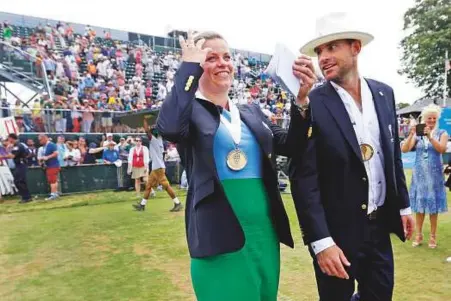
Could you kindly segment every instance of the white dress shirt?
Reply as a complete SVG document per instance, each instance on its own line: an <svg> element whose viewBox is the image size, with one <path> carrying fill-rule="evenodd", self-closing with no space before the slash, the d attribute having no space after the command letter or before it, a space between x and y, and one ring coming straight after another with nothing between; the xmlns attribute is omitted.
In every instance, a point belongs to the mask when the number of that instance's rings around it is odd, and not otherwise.
<svg viewBox="0 0 451 301"><path fill-rule="evenodd" d="M367 213L369 214L376 210L384 204L386 196L386 183L384 167L384 156L381 144L379 123L377 113L375 108L373 96L366 80L361 76L360 83L362 109L361 111L351 95L344 89L332 81L331 83L343 102L354 129L359 145L364 143L372 146L374 151L373 155L369 160L364 162L366 172L368 181L368 202ZM331 237L329 237L313 242L311 245L314 252L316 254L336 244ZM411 209L410 208L401 209L400 214L405 215L411 214Z"/></svg>

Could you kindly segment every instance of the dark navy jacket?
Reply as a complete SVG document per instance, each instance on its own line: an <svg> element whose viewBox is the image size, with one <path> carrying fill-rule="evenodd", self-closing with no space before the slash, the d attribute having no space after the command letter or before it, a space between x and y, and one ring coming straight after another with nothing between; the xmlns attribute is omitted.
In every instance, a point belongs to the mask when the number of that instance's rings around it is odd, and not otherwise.
<svg viewBox="0 0 451 301"><path fill-rule="evenodd" d="M367 230L368 181L357 138L344 104L332 85L328 82L310 92L310 99L312 134L308 141L302 160L298 160L293 172L291 188L305 244L309 244L320 239L331 236L347 256L354 254L362 243ZM367 81L373 96L380 128L381 144L384 155L384 165L387 188L383 219L388 231L396 233L401 239L405 239L399 210L410 206L402 163L393 90L385 84L372 80Z"/></svg>
<svg viewBox="0 0 451 301"><path fill-rule="evenodd" d="M162 136L167 140L177 143L189 181L189 188L186 202L186 230L189 250L191 257L198 258L233 252L241 249L245 243L244 233L226 197L219 180L216 169L213 154L213 141L220 122L220 109L212 103L195 97L199 79L204 71L197 63L182 63L175 77L174 85L171 92L163 103L157 122L157 127ZM307 129L309 123L307 119L303 119L297 109L292 110L292 126L288 132L270 123L258 107L253 105L239 106L241 119L251 130L260 145L263 154L262 158L263 180L270 204L270 212L275 229L281 242L292 247L294 245L290 230L289 222L278 188L277 172L270 158L277 154L289 156L296 152L302 152L305 144Z"/></svg>

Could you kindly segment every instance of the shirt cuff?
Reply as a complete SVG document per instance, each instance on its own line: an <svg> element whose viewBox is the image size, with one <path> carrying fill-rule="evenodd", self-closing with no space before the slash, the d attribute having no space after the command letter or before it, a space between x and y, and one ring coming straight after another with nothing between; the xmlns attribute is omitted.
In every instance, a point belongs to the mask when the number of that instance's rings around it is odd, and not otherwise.
<svg viewBox="0 0 451 301"><path fill-rule="evenodd" d="M315 254L316 255L326 249L335 245L335 243L331 237L327 237L325 238L311 243L311 246Z"/></svg>
<svg viewBox="0 0 451 301"><path fill-rule="evenodd" d="M407 207L409 208L400 209L400 215L403 216L407 215L411 215L412 213L411 207Z"/></svg>

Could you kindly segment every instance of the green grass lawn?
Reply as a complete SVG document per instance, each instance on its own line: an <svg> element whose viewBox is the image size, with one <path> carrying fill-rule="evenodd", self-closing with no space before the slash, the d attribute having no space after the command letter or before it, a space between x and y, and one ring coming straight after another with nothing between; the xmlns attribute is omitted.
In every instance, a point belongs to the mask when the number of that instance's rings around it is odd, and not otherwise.
<svg viewBox="0 0 451 301"><path fill-rule="evenodd" d="M90 194L67 196L58 201L51 202L39 201L24 205L17 204L15 200L6 200L0 207L0 228L2 232L0 239L0 301L17 300L65 300L145 300L170 301L194 300L189 273L189 261L184 232L184 213L168 213L172 205L165 192L159 192L157 198L150 201L145 212L133 212L131 205L137 199L134 192L99 192ZM396 264L396 284L394 300L429 301L451 301L451 264L445 264L444 259L451 254L451 214L445 214L440 217L438 237L439 248L431 250L424 246L416 249L393 238ZM297 245L295 250L282 247L282 268L280 288L280 300L318 300L311 261L306 249L302 244L298 224L290 195L284 195L285 203L289 213ZM183 200L185 192L179 192ZM424 233L427 240L429 231Z"/></svg>

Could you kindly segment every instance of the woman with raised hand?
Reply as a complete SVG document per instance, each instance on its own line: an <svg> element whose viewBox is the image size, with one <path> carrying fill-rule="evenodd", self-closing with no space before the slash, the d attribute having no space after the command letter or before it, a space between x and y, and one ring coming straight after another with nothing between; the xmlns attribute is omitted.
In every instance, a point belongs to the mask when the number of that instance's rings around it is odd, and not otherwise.
<svg viewBox="0 0 451 301"><path fill-rule="evenodd" d="M446 192L444 182L442 155L446 150L448 135L445 130L438 128L438 121L440 117L441 111L440 107L436 105L429 105L423 109L421 116L425 126L421 135L417 135L417 126L413 126L401 149L404 152L408 152L415 148L416 152L416 157L412 175L412 181L409 194L412 211L416 214L416 237L412 244L413 248L421 245L423 241L423 225L426 213L430 216L431 228L428 246L434 250L437 246L437 232L438 214L447 211L447 207Z"/></svg>
<svg viewBox="0 0 451 301"><path fill-rule="evenodd" d="M176 74L171 92L163 103L157 123L157 128L165 139L178 144L183 164L186 168L189 185L186 204L186 231L191 260L191 275L195 293L198 301L261 301L276 301L277 297L280 269L280 242L293 248L293 243L288 218L278 188L278 179L273 157L279 154L286 156L302 151L307 137L309 122L306 112L307 105L299 101L292 107L291 126L288 131L270 123L257 105L236 105L227 97L234 78L234 69L228 44L222 36L213 32L206 32L194 37L190 32L186 41L181 37L182 62ZM314 74L311 83L315 81Z"/></svg>

